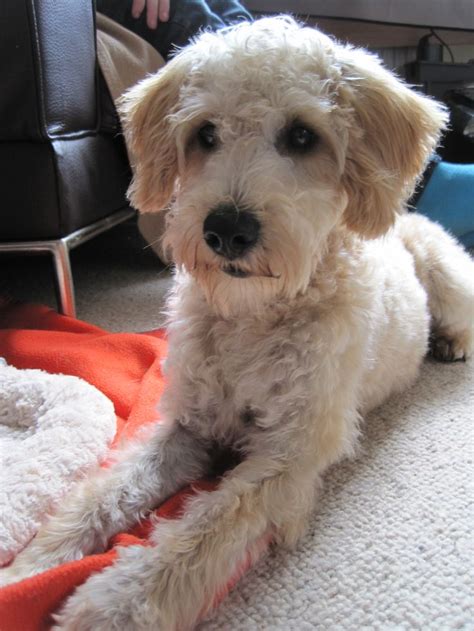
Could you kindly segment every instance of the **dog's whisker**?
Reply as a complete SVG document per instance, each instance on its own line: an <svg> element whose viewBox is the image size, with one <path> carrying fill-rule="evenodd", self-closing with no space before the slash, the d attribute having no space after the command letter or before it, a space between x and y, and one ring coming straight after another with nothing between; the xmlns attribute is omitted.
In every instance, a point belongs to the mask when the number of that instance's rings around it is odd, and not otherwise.
<svg viewBox="0 0 474 631"><path fill-rule="evenodd" d="M153 241L148 241L148 243L144 245L142 249L145 250L150 249L148 248L153 248L153 246L161 244L161 243L163 239L163 234L162 234L157 237L158 238L151 240Z"/></svg>

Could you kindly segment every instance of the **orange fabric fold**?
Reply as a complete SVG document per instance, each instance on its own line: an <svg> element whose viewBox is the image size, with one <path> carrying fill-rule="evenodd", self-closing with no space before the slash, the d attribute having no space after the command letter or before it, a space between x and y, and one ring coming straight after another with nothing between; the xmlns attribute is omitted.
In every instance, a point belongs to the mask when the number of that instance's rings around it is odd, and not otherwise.
<svg viewBox="0 0 474 631"><path fill-rule="evenodd" d="M135 434L140 428L157 419L156 407L163 389L161 362L166 351L165 335L160 330L147 333L109 333L97 327L66 316L59 315L48 307L7 304L0 307L0 356L16 368L38 368L53 373L61 373L78 376L95 386L111 399L115 407L118 423L114 444ZM109 542L109 549L104 553L89 556L81 560L65 564L33 577L0 589L0 631L46 631L52 624L51 614L55 612L66 597L92 574L111 564L116 556L115 545L147 544L151 521L146 521L127 533L120 533ZM216 485L211 482L203 481L169 499L154 514L159 517L176 518L181 514L186 498L196 490L212 490Z"/></svg>

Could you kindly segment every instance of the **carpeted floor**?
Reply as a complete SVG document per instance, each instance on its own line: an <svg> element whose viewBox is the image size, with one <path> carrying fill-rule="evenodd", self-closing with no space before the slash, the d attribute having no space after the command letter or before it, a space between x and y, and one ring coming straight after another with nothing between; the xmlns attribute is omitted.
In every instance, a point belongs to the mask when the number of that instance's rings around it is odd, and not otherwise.
<svg viewBox="0 0 474 631"><path fill-rule="evenodd" d="M411 390L385 404L367 419L359 456L330 470L308 533L296 551L273 550L238 585L210 620L200 625L200 631L284 631L435 630L474 630L473 578L474 564L472 529L474 523L472 462L474 454L473 429L473 363L439 364L427 360L418 383ZM111 330L144 330L158 327L163 295L170 283L169 274L138 237L133 225L122 226L78 249L73 255L79 317ZM0 258L0 292L17 298L55 304L48 259Z"/></svg>

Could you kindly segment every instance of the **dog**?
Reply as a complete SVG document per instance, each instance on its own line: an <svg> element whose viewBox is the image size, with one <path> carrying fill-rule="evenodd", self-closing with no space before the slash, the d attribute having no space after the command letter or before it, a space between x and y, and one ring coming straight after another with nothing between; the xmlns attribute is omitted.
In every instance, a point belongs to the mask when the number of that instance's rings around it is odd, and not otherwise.
<svg viewBox="0 0 474 631"><path fill-rule="evenodd" d="M160 404L162 419L146 442L130 446L113 467L83 481L3 575L9 582L103 549L112 535L127 528L181 487L207 474L219 449L230 448L238 459L213 492L201 492L188 501L182 519L155 524L152 546L120 549L116 564L91 577L67 601L56 617L56 629L99 631L187 630L193 627L245 559L256 558L266 539L293 547L306 529L324 470L356 450L362 415L415 381L431 340L433 353L443 360L463 360L473 351L474 265L467 253L438 226L404 208L448 120L444 107L412 90L366 52L341 43L288 17L266 18L197 37L158 73L132 88L121 104L125 135L134 160L134 176L129 192L131 203L145 213L168 208L164 243L176 265L175 283L168 301L169 352L165 365L167 385Z"/></svg>

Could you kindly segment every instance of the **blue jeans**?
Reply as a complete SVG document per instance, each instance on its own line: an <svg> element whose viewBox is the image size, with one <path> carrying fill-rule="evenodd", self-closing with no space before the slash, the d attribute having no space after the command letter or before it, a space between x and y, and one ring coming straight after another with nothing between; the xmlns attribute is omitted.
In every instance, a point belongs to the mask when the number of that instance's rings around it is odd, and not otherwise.
<svg viewBox="0 0 474 631"><path fill-rule="evenodd" d="M169 20L164 23L159 23L157 29L149 29L146 23L146 8L138 19L133 18L131 14L132 0L96 0L96 6L97 10L143 38L159 51L166 60L172 52L175 46L179 47L187 44L190 38L202 29L217 30L227 25L244 20L252 20L250 13L236 0L171 0Z"/></svg>

